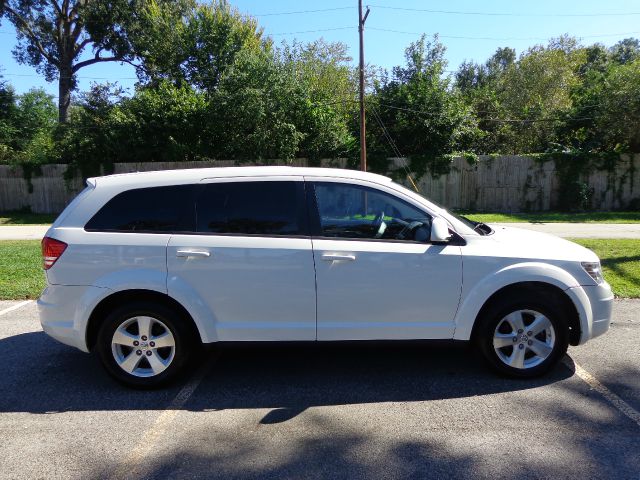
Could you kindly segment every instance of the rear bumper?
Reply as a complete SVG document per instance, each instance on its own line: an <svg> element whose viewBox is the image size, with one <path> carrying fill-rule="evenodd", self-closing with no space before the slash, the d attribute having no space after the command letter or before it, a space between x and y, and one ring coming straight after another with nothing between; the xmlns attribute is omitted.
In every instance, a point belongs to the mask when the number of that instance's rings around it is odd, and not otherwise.
<svg viewBox="0 0 640 480"><path fill-rule="evenodd" d="M86 339L86 330L88 319L88 313L91 312L100 299L104 297L108 289L90 286L75 286L49 285L43 292L37 302L39 317L44 332L61 343L77 348L88 353Z"/></svg>

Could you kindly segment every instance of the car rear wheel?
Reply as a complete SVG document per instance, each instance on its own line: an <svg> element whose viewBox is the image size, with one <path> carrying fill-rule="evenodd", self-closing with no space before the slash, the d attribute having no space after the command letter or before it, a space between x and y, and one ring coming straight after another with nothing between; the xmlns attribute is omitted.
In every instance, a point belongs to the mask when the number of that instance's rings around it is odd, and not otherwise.
<svg viewBox="0 0 640 480"><path fill-rule="evenodd" d="M171 381L182 371L189 360L192 342L185 324L186 320L177 312L167 307L149 302L135 302L116 309L107 316L99 331L97 347L102 362L108 372L120 382L135 388L151 388L163 385Z"/></svg>
<svg viewBox="0 0 640 480"><path fill-rule="evenodd" d="M568 329L562 306L552 295L546 295L539 299L534 299L524 294L501 300L488 309L481 319L476 339L484 356L493 367L505 374L518 377L532 377L541 375L553 368L565 353L568 346Z"/></svg>

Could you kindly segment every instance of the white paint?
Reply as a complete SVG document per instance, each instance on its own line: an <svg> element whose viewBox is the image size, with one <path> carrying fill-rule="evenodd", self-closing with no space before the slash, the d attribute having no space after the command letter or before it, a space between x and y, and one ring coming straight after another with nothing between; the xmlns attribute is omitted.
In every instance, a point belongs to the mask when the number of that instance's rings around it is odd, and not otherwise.
<svg viewBox="0 0 640 480"><path fill-rule="evenodd" d="M28 300L19 303L1 311L0 312L0 316L4 315L8 313L16 310L33 302L33 300Z"/></svg>
<svg viewBox="0 0 640 480"><path fill-rule="evenodd" d="M570 358L565 356L562 361L567 367L575 371L575 374L586 383L594 390L601 394L609 403L621 413L629 418L639 426L640 426L640 412L637 411L621 398L607 388L601 383L591 374Z"/></svg>
<svg viewBox="0 0 640 480"><path fill-rule="evenodd" d="M143 432L138 443L131 449L130 453L124 461L117 467L110 477L115 479L130 478L138 478L143 477L144 464L144 459L152 452L156 450L159 442L167 432L172 422L186 403L191 397L198 387L208 372L211 366L218 358L220 354L215 354L207 361L201 367L189 381L178 393L169 405L158 417L151 427Z"/></svg>

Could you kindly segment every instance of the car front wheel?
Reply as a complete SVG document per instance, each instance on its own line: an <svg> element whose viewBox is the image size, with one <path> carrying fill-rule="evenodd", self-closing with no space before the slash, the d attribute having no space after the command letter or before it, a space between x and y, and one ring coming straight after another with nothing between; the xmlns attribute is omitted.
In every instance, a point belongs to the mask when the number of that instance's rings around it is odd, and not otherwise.
<svg viewBox="0 0 640 480"><path fill-rule="evenodd" d="M489 363L500 372L517 377L533 377L547 373L562 357L568 348L568 330L561 305L551 296L537 300L518 295L510 300L501 301L488 310L481 320L477 339L481 351Z"/></svg>

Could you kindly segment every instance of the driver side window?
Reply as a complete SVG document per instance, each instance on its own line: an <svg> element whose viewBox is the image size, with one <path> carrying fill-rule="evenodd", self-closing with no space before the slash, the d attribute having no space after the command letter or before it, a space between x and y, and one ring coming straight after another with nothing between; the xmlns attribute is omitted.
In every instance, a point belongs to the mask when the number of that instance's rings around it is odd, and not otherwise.
<svg viewBox="0 0 640 480"><path fill-rule="evenodd" d="M429 241L431 217L426 213L394 196L372 188L341 183L317 182L314 184L320 220L321 236L356 239L377 239L419 241Z"/></svg>

